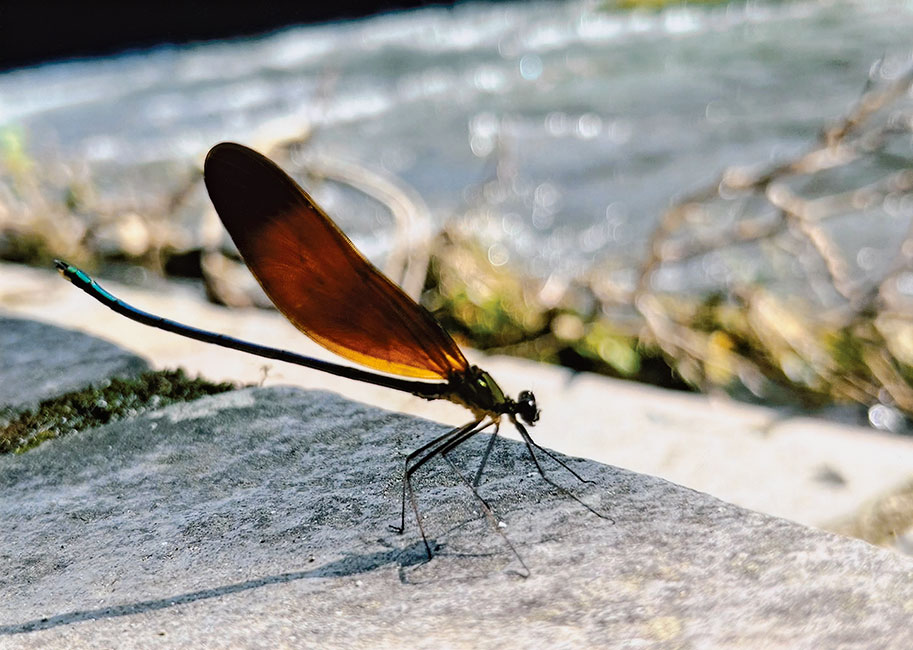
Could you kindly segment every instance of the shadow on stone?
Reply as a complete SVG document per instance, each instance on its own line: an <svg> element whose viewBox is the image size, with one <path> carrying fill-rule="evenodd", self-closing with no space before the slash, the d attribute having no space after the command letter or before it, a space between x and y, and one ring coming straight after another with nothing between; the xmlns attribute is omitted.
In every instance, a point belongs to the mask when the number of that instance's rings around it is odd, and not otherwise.
<svg viewBox="0 0 913 650"><path fill-rule="evenodd" d="M167 632L171 648L212 644L214 631L224 646L311 644L327 647L395 646L413 638L425 646L458 645L486 648L568 645L605 647L607 640L639 639L665 647L907 647L913 574L912 561L868 545L739 508L662 480L589 461L561 457L594 484L581 485L550 464L550 477L615 520L612 526L540 479L522 444L508 440L496 446L480 489L532 573L527 581L509 575L514 557L478 510L478 503L446 462L431 461L419 474L416 491L428 534L442 547L428 564L413 520L395 543L382 537L399 517L402 462L405 455L443 430L443 426L350 402L332 394L287 388L233 390L51 441L22 455L0 457L0 558L6 569L0 577L0 630L25 648L56 646L104 647L127 627L134 645L152 644ZM482 438L451 454L456 465L471 475L486 441Z"/></svg>
<svg viewBox="0 0 913 650"><path fill-rule="evenodd" d="M133 615L179 606L202 600L218 598L249 590L311 578L344 577L366 573L387 565L396 565L403 568L426 561L424 545L420 542L403 549L394 549L384 552L348 556L340 560L306 571L290 572L192 592L177 594L173 596L89 610L78 610L16 624L0 626L0 635L13 635L89 621Z"/></svg>
<svg viewBox="0 0 913 650"><path fill-rule="evenodd" d="M133 377L149 368L145 360L113 344L96 337L30 320L0 316L0 347L4 359L0 367L0 407L8 407L17 410L37 405L40 401L97 384L112 377Z"/></svg>

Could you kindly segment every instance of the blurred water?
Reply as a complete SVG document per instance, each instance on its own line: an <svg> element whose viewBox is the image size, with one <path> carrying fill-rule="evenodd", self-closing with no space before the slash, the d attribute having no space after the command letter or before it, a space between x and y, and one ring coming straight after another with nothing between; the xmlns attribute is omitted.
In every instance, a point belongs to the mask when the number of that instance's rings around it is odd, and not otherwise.
<svg viewBox="0 0 913 650"><path fill-rule="evenodd" d="M645 239L664 207L674 198L712 180L725 166L770 160L803 149L826 121L844 113L861 92L874 61L884 55L906 58L913 33L913 3L884 0L835 0L827 2L737 2L715 8L676 8L657 13L612 13L591 2L462 5L454 10L430 9L346 23L288 29L263 38L165 48L105 59L47 65L0 74L0 128L25 132L31 154L87 161L105 191L137 192L169 164L201 155L218 140L252 141L253 134L276 121L316 128L310 149L394 174L418 190L430 206L438 226L453 218L471 218L473 228L492 242L495 262L518 262L532 272L574 274L609 255L622 267L640 259ZM379 214L351 214L333 211L343 228L369 247L388 226Z"/></svg>

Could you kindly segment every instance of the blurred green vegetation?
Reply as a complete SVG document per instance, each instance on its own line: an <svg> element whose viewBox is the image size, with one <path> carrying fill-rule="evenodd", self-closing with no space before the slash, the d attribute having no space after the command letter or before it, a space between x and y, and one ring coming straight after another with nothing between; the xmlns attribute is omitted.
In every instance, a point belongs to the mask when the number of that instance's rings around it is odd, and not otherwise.
<svg viewBox="0 0 913 650"><path fill-rule="evenodd" d="M636 331L622 329L596 307L583 287L568 286L559 301L548 304L541 298L541 287L538 282L491 265L485 249L475 240L445 231L432 246L432 260L422 301L445 328L468 345L494 353L507 354L615 377L638 380L665 387L684 389L691 388L667 363L658 347L642 343Z"/></svg>
<svg viewBox="0 0 913 650"><path fill-rule="evenodd" d="M651 236L635 288L611 285L611 274L594 268L586 278L538 280L490 263L485 243L452 227L431 243L429 271L421 300L446 328L466 344L495 353L510 354L591 372L684 390L723 391L746 400L819 408L833 404L884 405L913 417L913 302L902 288L913 279L913 234L898 242L896 259L877 275L862 275L826 227L831 216L846 220L897 219L897 206L913 205L913 160L896 152L908 150L913 124L913 67L890 80L873 73L875 81L847 116L822 130L820 140L792 159L752 171L728 169L717 181L678 202L663 215ZM200 171L190 165L170 195L143 207L102 201L91 177L62 166L54 172L30 159L24 134L11 130L0 133L0 259L50 268L52 257L63 257L90 270L120 264L138 265L155 272L201 277L211 298L234 305L239 284L225 265L207 263L208 257L225 255L181 232L173 215L200 183ZM747 279L737 272L705 292L671 294L652 288L656 273L722 252L717 261L765 258L765 268ZM852 164L879 172L860 176L845 169ZM794 272L799 255L805 278ZM790 278L776 289L777 274ZM5 443L9 451L28 442Z"/></svg>
<svg viewBox="0 0 913 650"><path fill-rule="evenodd" d="M894 395L891 404L910 414L913 403L904 401L901 386L913 385L913 356L887 356L885 351L896 346L882 331L886 323L865 317L853 324L828 323L795 300L781 298L759 286L741 290L736 297L714 292L702 298L682 295L651 296L641 308L650 313L647 322L658 320L658 313L668 324L650 329L641 319L625 327L601 307L593 308L588 288L582 285L564 287L559 301L546 304L540 296L541 285L491 266L482 247L448 233L436 247L423 301L449 330L469 344L496 353L510 354L669 388L706 391L723 390L741 399L815 409L838 403L870 406ZM894 322L893 336L913 339L913 327Z"/></svg>

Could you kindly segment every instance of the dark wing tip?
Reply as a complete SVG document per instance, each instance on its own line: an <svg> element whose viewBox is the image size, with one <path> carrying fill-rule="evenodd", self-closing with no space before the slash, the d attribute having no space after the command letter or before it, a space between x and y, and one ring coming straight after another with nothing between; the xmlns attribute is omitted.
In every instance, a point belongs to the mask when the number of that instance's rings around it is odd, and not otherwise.
<svg viewBox="0 0 913 650"><path fill-rule="evenodd" d="M216 174L229 167L236 167L240 164L243 165L245 161L263 157L258 153L250 148L240 144L232 142L221 142L212 147L207 154L204 163L204 177L208 177L215 173Z"/></svg>
<svg viewBox="0 0 913 650"><path fill-rule="evenodd" d="M258 229L266 219L279 218L291 208L302 202L303 192L290 177L268 158L251 148L232 142L224 142L216 145L207 154L204 166L204 181L211 200L227 230L244 256L242 241L257 237Z"/></svg>

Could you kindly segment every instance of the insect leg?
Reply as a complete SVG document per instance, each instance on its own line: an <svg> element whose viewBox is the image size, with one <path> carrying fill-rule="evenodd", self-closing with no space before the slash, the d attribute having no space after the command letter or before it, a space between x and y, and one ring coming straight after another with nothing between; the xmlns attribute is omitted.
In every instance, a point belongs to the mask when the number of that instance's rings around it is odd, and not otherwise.
<svg viewBox="0 0 913 650"><path fill-rule="evenodd" d="M485 467L496 442L500 425L500 422L495 422L495 429L485 450L478 469L471 485L476 488L479 486L482 476Z"/></svg>
<svg viewBox="0 0 913 650"><path fill-rule="evenodd" d="M473 430L481 422L481 418L451 430L436 438L410 453L406 458L402 489L401 518L401 523L400 527L390 526L393 531L401 534L405 528L405 518L406 496L408 490L409 497L428 556L432 558L432 553L425 534L411 482L412 474L429 460L439 453L441 448L453 439L458 438Z"/></svg>
<svg viewBox="0 0 913 650"><path fill-rule="evenodd" d="M525 443L532 459L538 472L543 479L552 486L579 503L588 510L601 518L609 520L614 523L614 519L604 514L599 512L584 502L577 496L565 488L557 484L546 475L534 452L534 448L538 449L544 453L563 467L582 482L593 483L594 481L584 479L566 464L546 449L535 443L522 424L513 419L512 420Z"/></svg>
<svg viewBox="0 0 913 650"><path fill-rule="evenodd" d="M451 451L467 440L471 437L483 431L494 423L497 428L498 422L492 421L482 426L469 430L458 436L456 436L440 448L434 453L442 455L456 472L460 478L465 483L469 484L462 473L454 464L447 455ZM491 510L486 501L482 498L474 487L470 484L473 493L482 503L489 513ZM480 420L477 424L481 424Z"/></svg>
<svg viewBox="0 0 913 650"><path fill-rule="evenodd" d="M521 556L513 544L501 528L497 519L493 511L485 499L478 492L475 485L469 482L448 456L442 452L444 458L463 482L472 492L481 504L483 511L495 530L500 536L523 568L524 573L518 573L521 577L526 578L530 576L531 572Z"/></svg>

